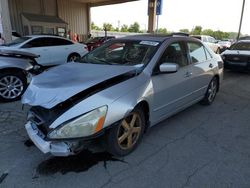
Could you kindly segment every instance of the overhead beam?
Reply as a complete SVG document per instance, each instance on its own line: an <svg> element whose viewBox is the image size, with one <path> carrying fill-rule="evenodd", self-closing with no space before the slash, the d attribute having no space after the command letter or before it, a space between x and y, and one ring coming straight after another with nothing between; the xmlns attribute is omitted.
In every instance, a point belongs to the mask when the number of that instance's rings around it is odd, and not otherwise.
<svg viewBox="0 0 250 188"><path fill-rule="evenodd" d="M105 1L93 3L90 3L90 6L93 7L101 6L110 5L123 3L137 1L139 0L105 0Z"/></svg>

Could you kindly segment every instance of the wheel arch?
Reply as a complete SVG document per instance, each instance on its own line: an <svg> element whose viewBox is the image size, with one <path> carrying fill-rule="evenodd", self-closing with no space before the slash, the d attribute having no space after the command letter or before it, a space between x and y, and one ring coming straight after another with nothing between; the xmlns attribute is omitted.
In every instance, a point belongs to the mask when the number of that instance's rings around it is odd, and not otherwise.
<svg viewBox="0 0 250 188"><path fill-rule="evenodd" d="M70 57L74 55L80 56L81 58L81 55L77 52L73 52L69 54L67 60L68 62L70 58Z"/></svg>
<svg viewBox="0 0 250 188"><path fill-rule="evenodd" d="M150 110L149 103L145 100L143 100L138 103L137 104L135 107L136 108L141 108L143 110L145 117L146 124L145 131L149 128L150 124Z"/></svg>
<svg viewBox="0 0 250 188"><path fill-rule="evenodd" d="M1 72L19 72L23 74L25 76L29 73L25 70L20 68L14 67L10 67L8 68L4 68L0 69Z"/></svg>

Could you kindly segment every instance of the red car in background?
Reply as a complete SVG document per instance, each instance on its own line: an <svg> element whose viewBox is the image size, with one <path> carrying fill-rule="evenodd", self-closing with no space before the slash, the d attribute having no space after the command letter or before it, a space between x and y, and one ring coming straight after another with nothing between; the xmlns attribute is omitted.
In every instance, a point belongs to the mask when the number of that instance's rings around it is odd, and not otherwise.
<svg viewBox="0 0 250 188"><path fill-rule="evenodd" d="M89 51L91 51L96 48L99 47L99 46L107 41L116 38L113 36L109 36L105 37L105 36L103 37L96 37L89 39L86 43L87 46Z"/></svg>

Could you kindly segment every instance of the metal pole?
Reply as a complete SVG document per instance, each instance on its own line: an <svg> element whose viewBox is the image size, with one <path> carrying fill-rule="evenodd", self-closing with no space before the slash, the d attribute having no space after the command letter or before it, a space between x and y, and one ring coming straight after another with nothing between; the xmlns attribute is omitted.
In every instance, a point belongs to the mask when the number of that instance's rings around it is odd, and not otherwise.
<svg viewBox="0 0 250 188"><path fill-rule="evenodd" d="M157 15L157 26L156 33L158 33L159 29L159 15Z"/></svg>
<svg viewBox="0 0 250 188"><path fill-rule="evenodd" d="M242 11L241 12L241 16L239 28L237 39L237 42L239 40L241 31L242 22L244 13L245 1L246 0L243 0Z"/></svg>

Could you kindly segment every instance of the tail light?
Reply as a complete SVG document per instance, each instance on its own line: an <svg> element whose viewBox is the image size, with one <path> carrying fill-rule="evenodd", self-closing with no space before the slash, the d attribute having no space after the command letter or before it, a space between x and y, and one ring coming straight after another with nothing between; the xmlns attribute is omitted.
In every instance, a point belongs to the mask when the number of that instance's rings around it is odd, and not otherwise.
<svg viewBox="0 0 250 188"><path fill-rule="evenodd" d="M218 67L219 69L223 69L224 67L224 62L222 61L218 61Z"/></svg>

